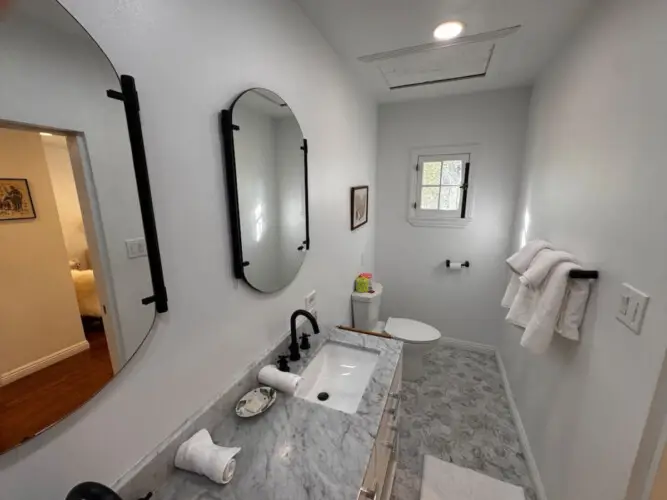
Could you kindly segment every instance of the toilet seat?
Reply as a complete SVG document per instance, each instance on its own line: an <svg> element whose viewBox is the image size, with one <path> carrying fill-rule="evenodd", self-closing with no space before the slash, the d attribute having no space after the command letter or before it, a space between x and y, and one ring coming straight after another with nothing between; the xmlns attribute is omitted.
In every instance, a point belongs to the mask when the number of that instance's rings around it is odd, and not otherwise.
<svg viewBox="0 0 667 500"><path fill-rule="evenodd" d="M401 318L389 318L385 326L384 331L393 337L406 343L415 344L420 344L433 342L441 338L441 334L438 330L431 326L421 322L409 319Z"/></svg>

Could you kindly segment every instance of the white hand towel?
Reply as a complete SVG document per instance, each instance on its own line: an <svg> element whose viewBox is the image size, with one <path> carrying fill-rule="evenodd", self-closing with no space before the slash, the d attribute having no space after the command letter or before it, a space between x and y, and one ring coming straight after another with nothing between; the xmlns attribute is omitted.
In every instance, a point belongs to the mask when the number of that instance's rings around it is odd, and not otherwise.
<svg viewBox="0 0 667 500"><path fill-rule="evenodd" d="M545 249L551 249L551 243L541 240L533 240L528 243L516 253L509 257L506 261L512 272L511 278L501 303L504 308L510 308L514 301L520 288L519 276L526 272L536 255L541 251Z"/></svg>
<svg viewBox="0 0 667 500"><path fill-rule="evenodd" d="M539 292L526 286L521 285L517 278L518 290L509 308L509 310L505 319L509 323L521 328L525 328L528 324L533 316L539 296Z"/></svg>
<svg viewBox="0 0 667 500"><path fill-rule="evenodd" d="M220 484L227 484L232 478L235 470L236 462L234 457L242 448L226 448L215 445L209 433L206 429L202 429L179 447L177 451L174 463L176 467L185 470L206 476L213 481Z"/></svg>
<svg viewBox="0 0 667 500"><path fill-rule="evenodd" d="M501 306L505 308L510 308L512 305L518 293L521 286L519 279L519 275L512 272L509 282L504 295L501 301Z"/></svg>
<svg viewBox="0 0 667 500"><path fill-rule="evenodd" d="M279 391L292 395L293 396L302 380L302 377L288 372L282 372L272 365L263 367L259 372L258 377L259 383L273 388Z"/></svg>
<svg viewBox="0 0 667 500"><path fill-rule="evenodd" d="M514 273L521 275L526 272L537 254L542 250L552 248L552 246L549 242L541 240L533 240L528 243L516 253L506 260L507 263Z"/></svg>
<svg viewBox="0 0 667 500"><path fill-rule="evenodd" d="M542 285L549 274L557 265L563 262L571 262L578 263L577 259L570 253L562 251L556 251L548 249L544 249L538 253L526 271L519 278L521 284L529 287L533 289L537 289Z"/></svg>
<svg viewBox="0 0 667 500"><path fill-rule="evenodd" d="M556 327L556 332L565 338L576 341L580 340L580 334L579 330L582 324L590 292L590 284L589 280L577 279L570 279L568 284L564 301L564 305L558 319Z"/></svg>
<svg viewBox="0 0 667 500"><path fill-rule="evenodd" d="M560 262L551 272L540 290L536 292L539 296L532 316L527 325L521 340L521 345L537 354L545 352L551 343L559 315L562 311L569 280L569 272L573 269L582 269L579 265L572 262Z"/></svg>

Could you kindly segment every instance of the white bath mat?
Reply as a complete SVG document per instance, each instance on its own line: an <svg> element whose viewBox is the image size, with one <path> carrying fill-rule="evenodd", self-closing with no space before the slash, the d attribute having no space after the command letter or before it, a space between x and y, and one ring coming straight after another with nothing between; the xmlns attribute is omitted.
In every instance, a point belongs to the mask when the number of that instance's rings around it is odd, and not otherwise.
<svg viewBox="0 0 667 500"><path fill-rule="evenodd" d="M420 500L525 500L523 488L503 482L472 470L455 465L438 459L432 456L426 455L424 459L423 475Z"/></svg>

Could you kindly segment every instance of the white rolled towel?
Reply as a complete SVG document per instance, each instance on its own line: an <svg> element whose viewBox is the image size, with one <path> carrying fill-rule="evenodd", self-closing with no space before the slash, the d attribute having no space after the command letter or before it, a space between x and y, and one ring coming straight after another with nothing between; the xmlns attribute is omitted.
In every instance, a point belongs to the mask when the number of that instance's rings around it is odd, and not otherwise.
<svg viewBox="0 0 667 500"><path fill-rule="evenodd" d="M234 474L236 463L234 457L242 448L227 448L216 445L206 429L202 429L185 442L178 448L175 459L175 467L196 473L207 477L218 484L226 484L230 482Z"/></svg>
<svg viewBox="0 0 667 500"><path fill-rule="evenodd" d="M273 388L279 391L292 395L294 395L303 377L287 372L282 372L272 365L263 367L259 372L258 378L259 383Z"/></svg>

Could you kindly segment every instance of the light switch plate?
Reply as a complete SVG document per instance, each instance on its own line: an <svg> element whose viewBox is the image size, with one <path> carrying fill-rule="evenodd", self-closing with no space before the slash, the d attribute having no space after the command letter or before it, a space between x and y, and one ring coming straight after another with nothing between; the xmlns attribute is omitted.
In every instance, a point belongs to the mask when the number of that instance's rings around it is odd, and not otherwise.
<svg viewBox="0 0 667 500"><path fill-rule="evenodd" d="M650 297L646 294L624 282L618 309L616 314L616 318L634 332L638 334L641 332L642 325Z"/></svg>
<svg viewBox="0 0 667 500"><path fill-rule="evenodd" d="M145 256L147 255L145 239L143 238L137 238L133 239L129 239L125 241L126 249L128 258L133 259Z"/></svg>

